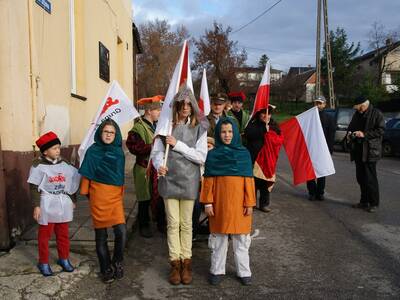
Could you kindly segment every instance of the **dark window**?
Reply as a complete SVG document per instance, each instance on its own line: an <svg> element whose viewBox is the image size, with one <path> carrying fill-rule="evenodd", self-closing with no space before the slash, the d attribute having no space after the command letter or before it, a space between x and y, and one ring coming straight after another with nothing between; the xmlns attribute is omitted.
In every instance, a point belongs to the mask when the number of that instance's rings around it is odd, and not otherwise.
<svg viewBox="0 0 400 300"><path fill-rule="evenodd" d="M109 51L100 41L99 44L99 77L107 82L111 81L110 80L110 70L109 55Z"/></svg>

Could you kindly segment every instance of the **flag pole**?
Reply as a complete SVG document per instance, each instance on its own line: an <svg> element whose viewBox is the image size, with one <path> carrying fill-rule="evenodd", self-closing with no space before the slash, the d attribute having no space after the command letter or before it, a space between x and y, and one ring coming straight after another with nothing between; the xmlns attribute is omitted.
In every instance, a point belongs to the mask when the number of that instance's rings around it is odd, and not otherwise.
<svg viewBox="0 0 400 300"><path fill-rule="evenodd" d="M179 72L177 84L175 92L175 94L178 93L180 85L180 80L182 71L183 63L187 45L187 40L184 41L183 49L181 55L181 59L182 65L180 69L179 68ZM163 162L162 166L165 168L167 165L168 156L170 148L170 146L171 145L167 144L166 145ZM173 121L173 108L172 111L171 121L169 125L168 135L171 135L172 133Z"/></svg>

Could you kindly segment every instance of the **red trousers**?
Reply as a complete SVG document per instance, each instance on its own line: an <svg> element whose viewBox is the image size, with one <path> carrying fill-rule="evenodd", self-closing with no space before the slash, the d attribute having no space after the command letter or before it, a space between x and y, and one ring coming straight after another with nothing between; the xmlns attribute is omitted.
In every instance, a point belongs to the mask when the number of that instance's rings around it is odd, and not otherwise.
<svg viewBox="0 0 400 300"><path fill-rule="evenodd" d="M60 259L68 259L69 257L70 246L69 233L69 228L68 223L48 223L48 225L39 225L38 234L39 263L44 264L48 264L49 260L49 248L48 243L52 235L53 231L55 232L57 245L58 257Z"/></svg>

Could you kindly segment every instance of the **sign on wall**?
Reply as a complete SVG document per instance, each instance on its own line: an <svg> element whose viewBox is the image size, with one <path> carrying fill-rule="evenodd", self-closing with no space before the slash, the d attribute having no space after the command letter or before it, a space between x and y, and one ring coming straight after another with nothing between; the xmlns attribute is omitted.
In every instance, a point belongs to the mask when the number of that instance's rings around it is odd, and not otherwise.
<svg viewBox="0 0 400 300"><path fill-rule="evenodd" d="M35 2L44 9L44 10L50 14L51 14L51 2L48 0L36 0Z"/></svg>

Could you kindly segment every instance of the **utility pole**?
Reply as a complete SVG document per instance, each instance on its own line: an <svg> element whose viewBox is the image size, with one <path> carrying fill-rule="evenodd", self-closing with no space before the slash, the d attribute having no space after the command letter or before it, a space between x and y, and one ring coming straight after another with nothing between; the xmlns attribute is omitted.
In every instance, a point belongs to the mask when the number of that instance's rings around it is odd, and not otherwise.
<svg viewBox="0 0 400 300"><path fill-rule="evenodd" d="M333 80L333 71L331 55L331 49L329 32L328 23L328 15L327 0L318 0L318 5L317 22L317 32L316 55L316 98L321 94L321 71L320 48L320 30L321 24L320 26L321 20L321 1L322 1L322 7L324 15L324 27L325 47L327 58L328 83L329 89L329 103L331 108L335 108L335 104L336 104L334 91Z"/></svg>
<svg viewBox="0 0 400 300"><path fill-rule="evenodd" d="M320 48L321 41L320 43L321 27L321 0L317 0L318 4L317 5L318 8L317 13L317 27L316 48L316 80L315 99L317 99L321 94L321 69L320 50L321 46Z"/></svg>

